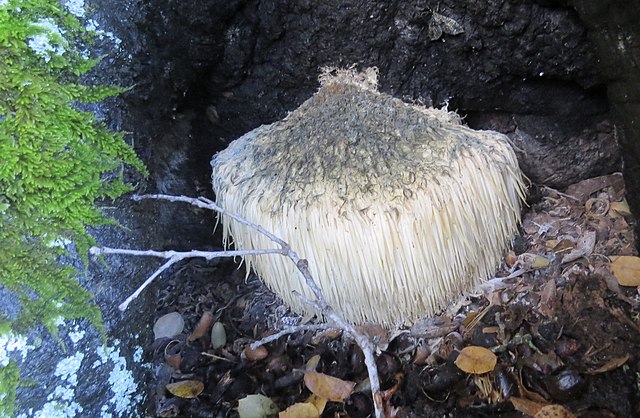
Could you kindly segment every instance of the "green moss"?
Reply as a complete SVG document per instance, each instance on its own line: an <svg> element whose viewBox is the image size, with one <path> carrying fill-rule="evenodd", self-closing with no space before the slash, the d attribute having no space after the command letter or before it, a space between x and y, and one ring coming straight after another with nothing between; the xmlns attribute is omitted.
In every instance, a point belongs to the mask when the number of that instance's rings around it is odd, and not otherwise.
<svg viewBox="0 0 640 418"><path fill-rule="evenodd" d="M18 367L14 362L10 362L6 367L0 367L0 417L10 417L14 415L15 392L19 382L20 372Z"/></svg>
<svg viewBox="0 0 640 418"><path fill-rule="evenodd" d="M96 201L115 198L132 189L122 179L123 167L128 164L144 174L145 169L121 133L112 132L91 113L79 110L77 104L95 102L123 91L119 87L81 85L78 78L94 67L98 60L87 58L82 49L94 39L95 33L84 30L81 22L62 7L57 0L0 0L0 156L0 282L0 286L15 292L21 300L21 311L10 327L16 332L25 333L35 324L44 324L54 335L57 329L54 321L61 316L66 319L85 318L101 329L101 314L88 291L77 283L75 269L59 263L60 257L67 255L66 243L75 243L77 253L86 257L87 249L95 243L86 228L111 223L95 205ZM15 391L16 365L10 364L0 369L0 395Z"/></svg>

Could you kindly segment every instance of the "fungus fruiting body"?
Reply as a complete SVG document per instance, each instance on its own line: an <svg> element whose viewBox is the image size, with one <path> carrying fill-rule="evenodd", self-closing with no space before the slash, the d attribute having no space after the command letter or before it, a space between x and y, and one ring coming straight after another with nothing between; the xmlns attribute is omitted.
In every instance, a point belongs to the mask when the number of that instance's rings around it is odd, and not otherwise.
<svg viewBox="0 0 640 418"><path fill-rule="evenodd" d="M345 70L322 77L319 91L281 121L257 128L231 143L228 148L214 156L212 182L217 201L223 208L267 229L286 241L309 262L310 270L329 304L346 319L355 323L370 321L389 326L406 324L436 311L493 273L517 228L524 189L523 179L514 153L506 137L496 132L476 131L462 125L456 115L447 111L408 104L377 91L377 73L371 69L359 74ZM299 312L309 310L292 291L312 296L302 277L288 258L273 256L248 256L245 261L290 307ZM223 216L222 221L225 240L242 249L272 248L273 242L246 226Z"/></svg>

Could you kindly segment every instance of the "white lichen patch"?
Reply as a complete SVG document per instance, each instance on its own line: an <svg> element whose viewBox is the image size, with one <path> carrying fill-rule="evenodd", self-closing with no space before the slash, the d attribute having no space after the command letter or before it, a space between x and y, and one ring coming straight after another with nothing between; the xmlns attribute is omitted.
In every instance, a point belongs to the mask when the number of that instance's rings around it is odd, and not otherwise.
<svg viewBox="0 0 640 418"><path fill-rule="evenodd" d="M40 413L35 414L34 417L40 418L51 417L75 417L84 410L75 400L75 389L78 383L78 374L84 357L84 353L78 352L71 356L63 359L57 364L54 373L55 376L61 379L61 384L55 388L54 392L48 395L47 402Z"/></svg>
<svg viewBox="0 0 640 418"><path fill-rule="evenodd" d="M77 17L83 17L85 14L85 7L84 0L63 0L63 4L67 9L70 13Z"/></svg>
<svg viewBox="0 0 640 418"><path fill-rule="evenodd" d="M133 412L133 407L141 402L143 398L142 394L137 394L138 390L138 386L131 372L127 367L126 358L120 355L119 344L119 340L114 340L114 345L100 347L96 350L101 360L94 362L93 367L97 367L103 364L110 364L112 368L109 374L108 381L113 395L108 402L116 416L126 416ZM101 417L108 418L112 416L108 408L103 408L101 412Z"/></svg>
<svg viewBox="0 0 640 418"><path fill-rule="evenodd" d="M57 26L51 19L42 19L34 23L34 25L42 29L42 32L28 39L27 44L35 53L43 58L45 62L49 62L53 55L62 55L65 51L66 42L63 36L64 31Z"/></svg>
<svg viewBox="0 0 640 418"><path fill-rule="evenodd" d="M85 24L85 28L87 31L94 32L97 38L100 40L108 39L112 41L116 49L120 48L122 40L119 38L112 32L99 29L99 23L94 19L88 19Z"/></svg>
<svg viewBox="0 0 640 418"><path fill-rule="evenodd" d="M82 364L85 354L78 352L73 355L60 360L57 364L53 374L60 380L54 391L49 394L46 399L47 401L43 406L41 410L35 411L31 409L18 415L18 418L68 418L80 416L83 411L83 407L75 400L75 390L78 383L78 373Z"/></svg>
<svg viewBox="0 0 640 418"><path fill-rule="evenodd" d="M18 414L16 418L67 418L85 416L85 414L107 418L127 416L133 416L137 407L143 400L143 395L138 394L138 386L131 372L128 368L126 358L120 354L120 340L114 340L112 345L100 346L94 351L78 351L62 359L56 364L52 374L57 379L55 387L46 397L46 403L39 409L30 408ZM98 357L93 363L89 363L96 371L90 374L98 379L105 379L111 390L110 397L103 402L100 411L86 411L86 405L81 404L77 397L76 390L81 379L85 378L81 371L82 365L91 359ZM6 367L11 359L25 361L27 354L35 348L29 344L26 337L9 333L0 336L0 367ZM67 336L75 346L87 336L86 331L82 329L80 325L72 325L66 322L61 318L55 318L54 322L59 326L66 326L69 330ZM143 359L143 347L137 346L132 356L133 361L139 364ZM9 356L15 351L17 355Z"/></svg>
<svg viewBox="0 0 640 418"><path fill-rule="evenodd" d="M11 360L10 353L14 352L18 354L23 361L25 359L29 351L34 349L33 346L28 344L25 336L13 334L12 332L0 335L0 367L6 367Z"/></svg>
<svg viewBox="0 0 640 418"><path fill-rule="evenodd" d="M83 330L77 330L69 332L69 337L74 344L76 344L81 340L83 339L85 335L85 331Z"/></svg>

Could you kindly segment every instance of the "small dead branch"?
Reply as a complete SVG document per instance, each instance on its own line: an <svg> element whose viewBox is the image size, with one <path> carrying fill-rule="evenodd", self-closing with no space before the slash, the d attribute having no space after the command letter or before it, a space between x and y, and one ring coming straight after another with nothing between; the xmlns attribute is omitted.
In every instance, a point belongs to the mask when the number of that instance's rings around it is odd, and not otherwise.
<svg viewBox="0 0 640 418"><path fill-rule="evenodd" d="M168 251L140 250L117 249L106 247L92 247L89 251L90 255L96 256L110 254L141 256L150 256L168 259L168 261L159 268L131 295L117 308L122 311L126 310L129 304L140 295L140 293L162 273L174 264L182 260L192 258L204 258L208 260L223 257L231 257L249 255L276 254L283 254L283 250L277 249L251 250L223 251L196 251L198 250L184 252Z"/></svg>
<svg viewBox="0 0 640 418"><path fill-rule="evenodd" d="M298 254L290 248L289 244L265 229L225 210L209 199L201 197L196 198L158 194L135 195L131 198L136 201L149 199L188 203L197 207L218 212L254 229L267 237L281 248L277 249L224 251L217 252L197 251L180 252L170 251L163 252L148 250L149 251L115 249L104 247L93 247L89 250L91 255L109 254L116 254L140 256L153 256L169 260L159 268L124 302L118 307L124 311L130 302L136 298L142 291L148 285L164 271L180 260L197 257L209 259L228 256L267 254L279 254L289 258L303 276L307 285L313 292L316 299L312 300L300 294L297 294L305 303L314 308L339 328L351 336L362 350L369 377L376 418L383 418L385 414L385 400L383 395L380 391L380 384L378 372L375 360L375 347L367 335L358 332L352 324L346 321L326 302L323 293L310 273L307 260L300 258ZM280 332L282 336L292 332Z"/></svg>
<svg viewBox="0 0 640 418"><path fill-rule="evenodd" d="M254 350L259 347L282 338L284 336L296 333L301 332L312 330L314 331L319 330L325 330L337 328L329 324L313 324L311 325L300 325L288 327L282 330L275 334L266 337L260 340L253 342L250 346L251 349Z"/></svg>

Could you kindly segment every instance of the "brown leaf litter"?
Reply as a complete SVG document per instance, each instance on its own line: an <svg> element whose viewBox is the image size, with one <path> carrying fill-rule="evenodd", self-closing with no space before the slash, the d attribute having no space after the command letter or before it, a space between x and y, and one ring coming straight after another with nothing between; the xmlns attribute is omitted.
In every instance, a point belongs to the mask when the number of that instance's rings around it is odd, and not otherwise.
<svg viewBox="0 0 640 418"><path fill-rule="evenodd" d="M534 190L512 253L506 255L501 269L477 291L437 316L417 321L410 329L387 333L374 325L361 328L382 345L377 359L387 416L404 417L479 416L528 417L630 417L640 410L640 321L637 257L633 244L632 221L624 197L624 184L619 174L579 182L561 192L545 187ZM267 402L269 412L289 410L285 417L302 410L324 417L367 417L373 410L362 353L353 342L336 330L307 331L283 337L256 350L248 345L289 325L302 324L312 320L293 315L253 276L246 280L230 261L215 262L191 262L173 276L159 299L158 316L177 311L185 321L183 332L150 342L148 352L154 357L155 417L238 417L239 399L257 399L261 405ZM210 327L219 322L227 337L217 349L212 346ZM316 369L312 372L307 369L308 360L319 355Z"/></svg>

